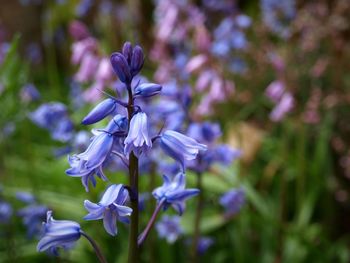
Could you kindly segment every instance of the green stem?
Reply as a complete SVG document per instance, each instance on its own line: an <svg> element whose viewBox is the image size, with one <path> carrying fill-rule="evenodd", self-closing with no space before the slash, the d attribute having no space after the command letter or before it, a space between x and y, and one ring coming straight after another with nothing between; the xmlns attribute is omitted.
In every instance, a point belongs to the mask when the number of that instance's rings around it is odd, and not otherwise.
<svg viewBox="0 0 350 263"><path fill-rule="evenodd" d="M192 254L191 258L193 259L190 261L194 263L199 262L198 251L198 246L200 235L200 220L201 222L203 204L204 198L203 194L202 181L202 173L198 172L197 175L197 188L200 189L196 210L194 226L194 230L192 246Z"/></svg>
<svg viewBox="0 0 350 263"><path fill-rule="evenodd" d="M89 241L93 248L97 256L97 259L98 257L100 263L107 263L107 261L103 255L100 249L95 241L88 235L84 232L82 230L81 235L83 236Z"/></svg>
<svg viewBox="0 0 350 263"><path fill-rule="evenodd" d="M129 183L131 191L130 194L130 201L131 205L130 205L133 210L131 217L129 239L128 263L139 263L139 249L137 241L138 239L138 227L139 223L138 198L138 159L132 151L129 156ZM128 104L128 115L129 127L132 116L134 112L132 91L130 82L127 87L129 97Z"/></svg>

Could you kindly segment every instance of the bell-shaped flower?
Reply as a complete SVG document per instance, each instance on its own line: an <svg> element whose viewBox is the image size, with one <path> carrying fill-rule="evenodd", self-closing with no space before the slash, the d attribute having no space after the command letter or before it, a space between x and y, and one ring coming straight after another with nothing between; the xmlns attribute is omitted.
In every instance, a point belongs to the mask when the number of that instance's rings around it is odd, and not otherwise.
<svg viewBox="0 0 350 263"><path fill-rule="evenodd" d="M132 79L130 68L126 59L123 54L119 53L120 52L116 52L111 55L110 60L115 73L116 73L121 82L126 83L130 83Z"/></svg>
<svg viewBox="0 0 350 263"><path fill-rule="evenodd" d="M152 141L148 133L148 126L147 117L146 113L142 112L139 112L132 117L130 124L128 135L124 141L125 145L124 152L127 156L133 151L136 156L139 157L141 153L146 152L152 147Z"/></svg>
<svg viewBox="0 0 350 263"><path fill-rule="evenodd" d="M169 217L171 216L164 215L160 221L156 223L156 229L160 238L164 238L168 241L167 242L171 244L175 242L180 235L184 232L180 224L180 218L179 216L175 216Z"/></svg>
<svg viewBox="0 0 350 263"><path fill-rule="evenodd" d="M134 96L138 96L147 98L158 94L162 90L162 86L158 84L150 83L142 83L135 88L134 92Z"/></svg>
<svg viewBox="0 0 350 263"><path fill-rule="evenodd" d="M181 216L185 209L185 200L189 198L198 194L200 190L198 189L185 189L186 181L185 174L179 173L173 179L163 174L163 181L164 181L162 186L155 189L152 193L155 198L158 202L164 202L164 210L168 208L170 204Z"/></svg>
<svg viewBox="0 0 350 263"><path fill-rule="evenodd" d="M243 188L240 188L236 189L232 189L227 192L222 196L221 197L219 201L221 205L225 208L227 214L229 215L233 215L239 212L243 205L244 205L246 197L245 196L245 192Z"/></svg>
<svg viewBox="0 0 350 263"><path fill-rule="evenodd" d="M114 100L110 98L104 100L94 107L87 116L83 118L82 124L87 125L95 123L103 119L113 112L116 108L116 104Z"/></svg>
<svg viewBox="0 0 350 263"><path fill-rule="evenodd" d="M161 136L161 144L160 142L161 147L165 153L180 163L184 172L185 168L185 160L191 160L195 159L199 152L200 151L207 151L207 146L199 143L195 140L189 137L175 131L167 130Z"/></svg>
<svg viewBox="0 0 350 263"><path fill-rule="evenodd" d="M132 212L132 209L124 205L128 199L128 192L122 184L114 185L109 186L103 195L99 203L93 203L88 200L84 200L84 207L88 210L89 214L84 217L85 220L96 220L103 219L104 228L110 235L115 236L117 233L117 228L116 224L117 220L124 222L128 222L127 216L130 216Z"/></svg>
<svg viewBox="0 0 350 263"><path fill-rule="evenodd" d="M64 249L68 249L72 247L77 240L81 237L81 229L79 224L73 221L63 220L54 220L52 216L52 211L47 211L47 222L43 224L43 232L44 232L43 236L39 242L36 249L40 252L47 250L51 252L56 255L58 254L57 247L63 247Z"/></svg>
<svg viewBox="0 0 350 263"><path fill-rule="evenodd" d="M106 132L101 132L95 136L85 152L81 153L77 155L70 156L68 160L71 167L67 171L66 169L66 174L73 177L82 177L82 182L87 192L88 190L88 183L90 180L95 187L96 182L94 177L95 173L96 175L104 180L106 180L102 170L102 166L105 161L109 155L112 149L114 141L114 137L110 134Z"/></svg>

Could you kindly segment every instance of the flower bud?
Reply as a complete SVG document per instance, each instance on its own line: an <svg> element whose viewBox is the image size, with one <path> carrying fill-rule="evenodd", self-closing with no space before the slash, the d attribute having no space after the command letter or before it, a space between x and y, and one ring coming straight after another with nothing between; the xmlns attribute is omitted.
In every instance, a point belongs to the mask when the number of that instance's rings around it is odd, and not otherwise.
<svg viewBox="0 0 350 263"><path fill-rule="evenodd" d="M156 95L161 91L162 87L161 85L152 83L143 83L139 85L135 88L135 92L134 94L135 96L150 97Z"/></svg>
<svg viewBox="0 0 350 263"><path fill-rule="evenodd" d="M125 42L122 49L122 53L126 59L129 65L131 64L131 62L133 50L132 46L130 42Z"/></svg>
<svg viewBox="0 0 350 263"><path fill-rule="evenodd" d="M142 48L140 46L136 45L133 50L132 54L131 65L131 72L132 76L134 76L138 74L142 68L143 66L144 60L144 56Z"/></svg>
<svg viewBox="0 0 350 263"><path fill-rule="evenodd" d="M82 124L87 125L95 123L103 119L115 110L116 106L116 104L114 100L110 98L108 98L100 103L83 119Z"/></svg>
<svg viewBox="0 0 350 263"><path fill-rule="evenodd" d="M110 59L111 61L112 66L115 72L119 78L123 83L127 83L131 81L132 78L131 75L130 69L127 61L123 54L119 53L120 52L116 52L112 54Z"/></svg>

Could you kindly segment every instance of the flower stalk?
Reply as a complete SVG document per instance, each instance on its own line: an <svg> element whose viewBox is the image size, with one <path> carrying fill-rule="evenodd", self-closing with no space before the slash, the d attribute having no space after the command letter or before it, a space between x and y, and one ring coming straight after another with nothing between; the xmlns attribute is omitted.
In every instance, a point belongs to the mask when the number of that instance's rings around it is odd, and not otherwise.
<svg viewBox="0 0 350 263"><path fill-rule="evenodd" d="M135 263L139 262L139 250L137 242L138 236L138 231L139 219L138 212L139 214L138 207L138 173L139 175L138 166L138 159L132 151L129 156L129 183L131 191L130 192L130 206L133 210L131 216L129 240L128 263ZM130 128L130 124L134 111L133 100L133 96L131 86L131 82L127 83L128 97L128 116L129 126Z"/></svg>
<svg viewBox="0 0 350 263"><path fill-rule="evenodd" d="M87 239L93 248L100 263L107 263L107 261L104 256L96 242L88 235L85 232L81 231L81 235Z"/></svg>

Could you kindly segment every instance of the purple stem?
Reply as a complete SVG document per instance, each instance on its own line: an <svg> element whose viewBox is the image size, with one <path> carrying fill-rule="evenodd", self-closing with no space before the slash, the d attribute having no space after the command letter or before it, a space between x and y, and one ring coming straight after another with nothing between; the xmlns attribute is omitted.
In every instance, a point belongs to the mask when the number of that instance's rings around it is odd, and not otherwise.
<svg viewBox="0 0 350 263"><path fill-rule="evenodd" d="M138 246L142 246L140 245L144 242L148 235L155 222L155 221L160 210L162 208L165 201L165 199L162 199L157 205L153 213L151 218L143 232L139 235L138 240Z"/></svg>

